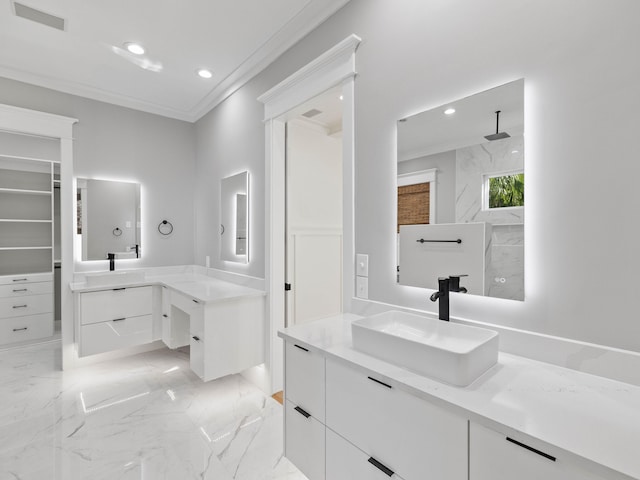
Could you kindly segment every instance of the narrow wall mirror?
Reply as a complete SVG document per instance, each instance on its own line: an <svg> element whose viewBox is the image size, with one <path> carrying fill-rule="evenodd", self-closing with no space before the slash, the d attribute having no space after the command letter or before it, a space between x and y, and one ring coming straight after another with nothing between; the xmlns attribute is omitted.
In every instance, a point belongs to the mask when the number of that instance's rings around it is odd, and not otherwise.
<svg viewBox="0 0 640 480"><path fill-rule="evenodd" d="M76 234L80 237L82 256L82 261L93 260L106 260L108 253L115 253L117 258L141 258L141 221L140 198L140 184L134 183L91 179L77 178L77 221Z"/></svg>
<svg viewBox="0 0 640 480"><path fill-rule="evenodd" d="M220 190L221 194L220 205L220 260L248 263L249 259L248 245L249 233L248 223L249 213L248 209L249 201L249 173L245 171L221 180Z"/></svg>
<svg viewBox="0 0 640 480"><path fill-rule="evenodd" d="M398 165L397 225L398 241L397 275L399 284L438 289L437 278L453 275L467 275L460 283L472 294L524 301L524 80L521 79L400 120L397 125Z"/></svg>

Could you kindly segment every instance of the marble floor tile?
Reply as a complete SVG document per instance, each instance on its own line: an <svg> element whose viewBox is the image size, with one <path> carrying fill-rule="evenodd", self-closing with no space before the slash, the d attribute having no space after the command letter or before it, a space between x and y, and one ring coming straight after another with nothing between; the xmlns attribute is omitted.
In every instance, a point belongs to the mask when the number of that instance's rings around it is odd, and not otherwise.
<svg viewBox="0 0 640 480"><path fill-rule="evenodd" d="M112 480L116 479L157 480L306 480L304 476L283 456L283 410L281 405L238 375L204 383L190 371L187 351L160 350L63 372L60 368L60 343L49 343L0 352L0 480Z"/></svg>

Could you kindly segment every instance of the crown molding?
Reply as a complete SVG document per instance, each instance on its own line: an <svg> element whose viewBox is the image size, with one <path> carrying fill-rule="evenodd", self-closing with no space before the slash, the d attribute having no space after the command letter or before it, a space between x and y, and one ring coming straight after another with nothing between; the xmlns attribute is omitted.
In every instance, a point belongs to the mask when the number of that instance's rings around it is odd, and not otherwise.
<svg viewBox="0 0 640 480"><path fill-rule="evenodd" d="M229 75L219 83L199 101L190 108L178 109L97 88L81 83L44 75L40 75L16 69L0 66L0 76L61 92L144 112L193 123L200 119L264 69L309 33L346 4L350 0L324 0L312 2L287 23L256 51L247 58Z"/></svg>

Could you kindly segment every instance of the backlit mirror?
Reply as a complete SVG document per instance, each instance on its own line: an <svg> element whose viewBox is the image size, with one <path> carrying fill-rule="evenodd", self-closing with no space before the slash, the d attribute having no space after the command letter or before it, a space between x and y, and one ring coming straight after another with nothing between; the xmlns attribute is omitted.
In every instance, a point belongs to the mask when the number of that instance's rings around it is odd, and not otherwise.
<svg viewBox="0 0 640 480"><path fill-rule="evenodd" d="M400 120L397 125L398 167L397 223L398 243L397 279L400 284L434 289L438 288L437 278L453 275L468 275L460 281L470 294L517 300L524 300L524 80L518 80Z"/></svg>
<svg viewBox="0 0 640 480"><path fill-rule="evenodd" d="M248 224L249 180L248 171L221 179L220 216L221 220L220 231L220 258L223 260L244 263L248 263Z"/></svg>
<svg viewBox="0 0 640 480"><path fill-rule="evenodd" d="M136 183L90 179L77 178L77 227L76 234L80 237L82 260L106 260L108 253L115 253L117 258L140 258L141 254L140 185Z"/></svg>

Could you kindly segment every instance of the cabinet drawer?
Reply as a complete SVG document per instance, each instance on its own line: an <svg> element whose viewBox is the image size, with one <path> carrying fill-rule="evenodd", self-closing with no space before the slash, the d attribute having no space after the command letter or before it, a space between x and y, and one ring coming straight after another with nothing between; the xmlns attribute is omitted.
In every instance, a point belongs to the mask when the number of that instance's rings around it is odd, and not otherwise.
<svg viewBox="0 0 640 480"><path fill-rule="evenodd" d="M26 283L39 282L53 282L53 273L39 273L37 274L14 275L0 276L0 285L18 285Z"/></svg>
<svg viewBox="0 0 640 480"><path fill-rule="evenodd" d="M80 297L81 309L81 323L85 325L107 321L122 318L126 318L151 314L152 310L152 286L146 286L144 287L138 287L104 290L93 292L82 293Z"/></svg>
<svg viewBox="0 0 640 480"><path fill-rule="evenodd" d="M176 307L190 315L197 312L203 311L203 303L200 302L185 295L180 294L172 290L171 295L171 305Z"/></svg>
<svg viewBox="0 0 640 480"><path fill-rule="evenodd" d="M323 355L309 350L302 346L287 342L285 348L285 397L294 404L302 408L324 424L325 417L325 360Z"/></svg>
<svg viewBox="0 0 640 480"><path fill-rule="evenodd" d="M9 285L0 285L0 298L7 298L18 297L28 295L36 295L49 294L53 293L53 282L39 282L35 283L28 283Z"/></svg>
<svg viewBox="0 0 640 480"><path fill-rule="evenodd" d="M326 430L326 478L332 480L388 480L389 478L401 480L401 477L391 471L384 472L386 466L374 458L369 456L328 428Z"/></svg>
<svg viewBox="0 0 640 480"><path fill-rule="evenodd" d="M375 376L347 367L327 358L326 363L326 425L368 454L377 459L406 480L421 480L427 478L454 480L466 480L468 460L468 429L467 420L400 390L383 384Z"/></svg>
<svg viewBox="0 0 640 480"><path fill-rule="evenodd" d="M554 450L545 445L521 438L514 438L471 422L470 427L470 444L469 448L470 466L470 480L511 480L516 478L520 480L604 480L605 478L569 462L558 456Z"/></svg>
<svg viewBox="0 0 640 480"><path fill-rule="evenodd" d="M8 298L0 298L0 318L35 315L37 314L53 312L53 294L46 294L44 295L29 295L20 297Z"/></svg>
<svg viewBox="0 0 640 480"><path fill-rule="evenodd" d="M144 315L135 317L86 325L81 326L80 356L90 355L118 349L126 347L148 343L152 342L153 324L152 315Z"/></svg>
<svg viewBox="0 0 640 480"><path fill-rule="evenodd" d="M54 326L53 312L44 314L0 319L0 344L5 344L25 341L49 337L53 336Z"/></svg>
<svg viewBox="0 0 640 480"><path fill-rule="evenodd" d="M325 480L325 426L311 416L306 416L295 409L296 405L287 400L285 404L285 456L310 480Z"/></svg>

